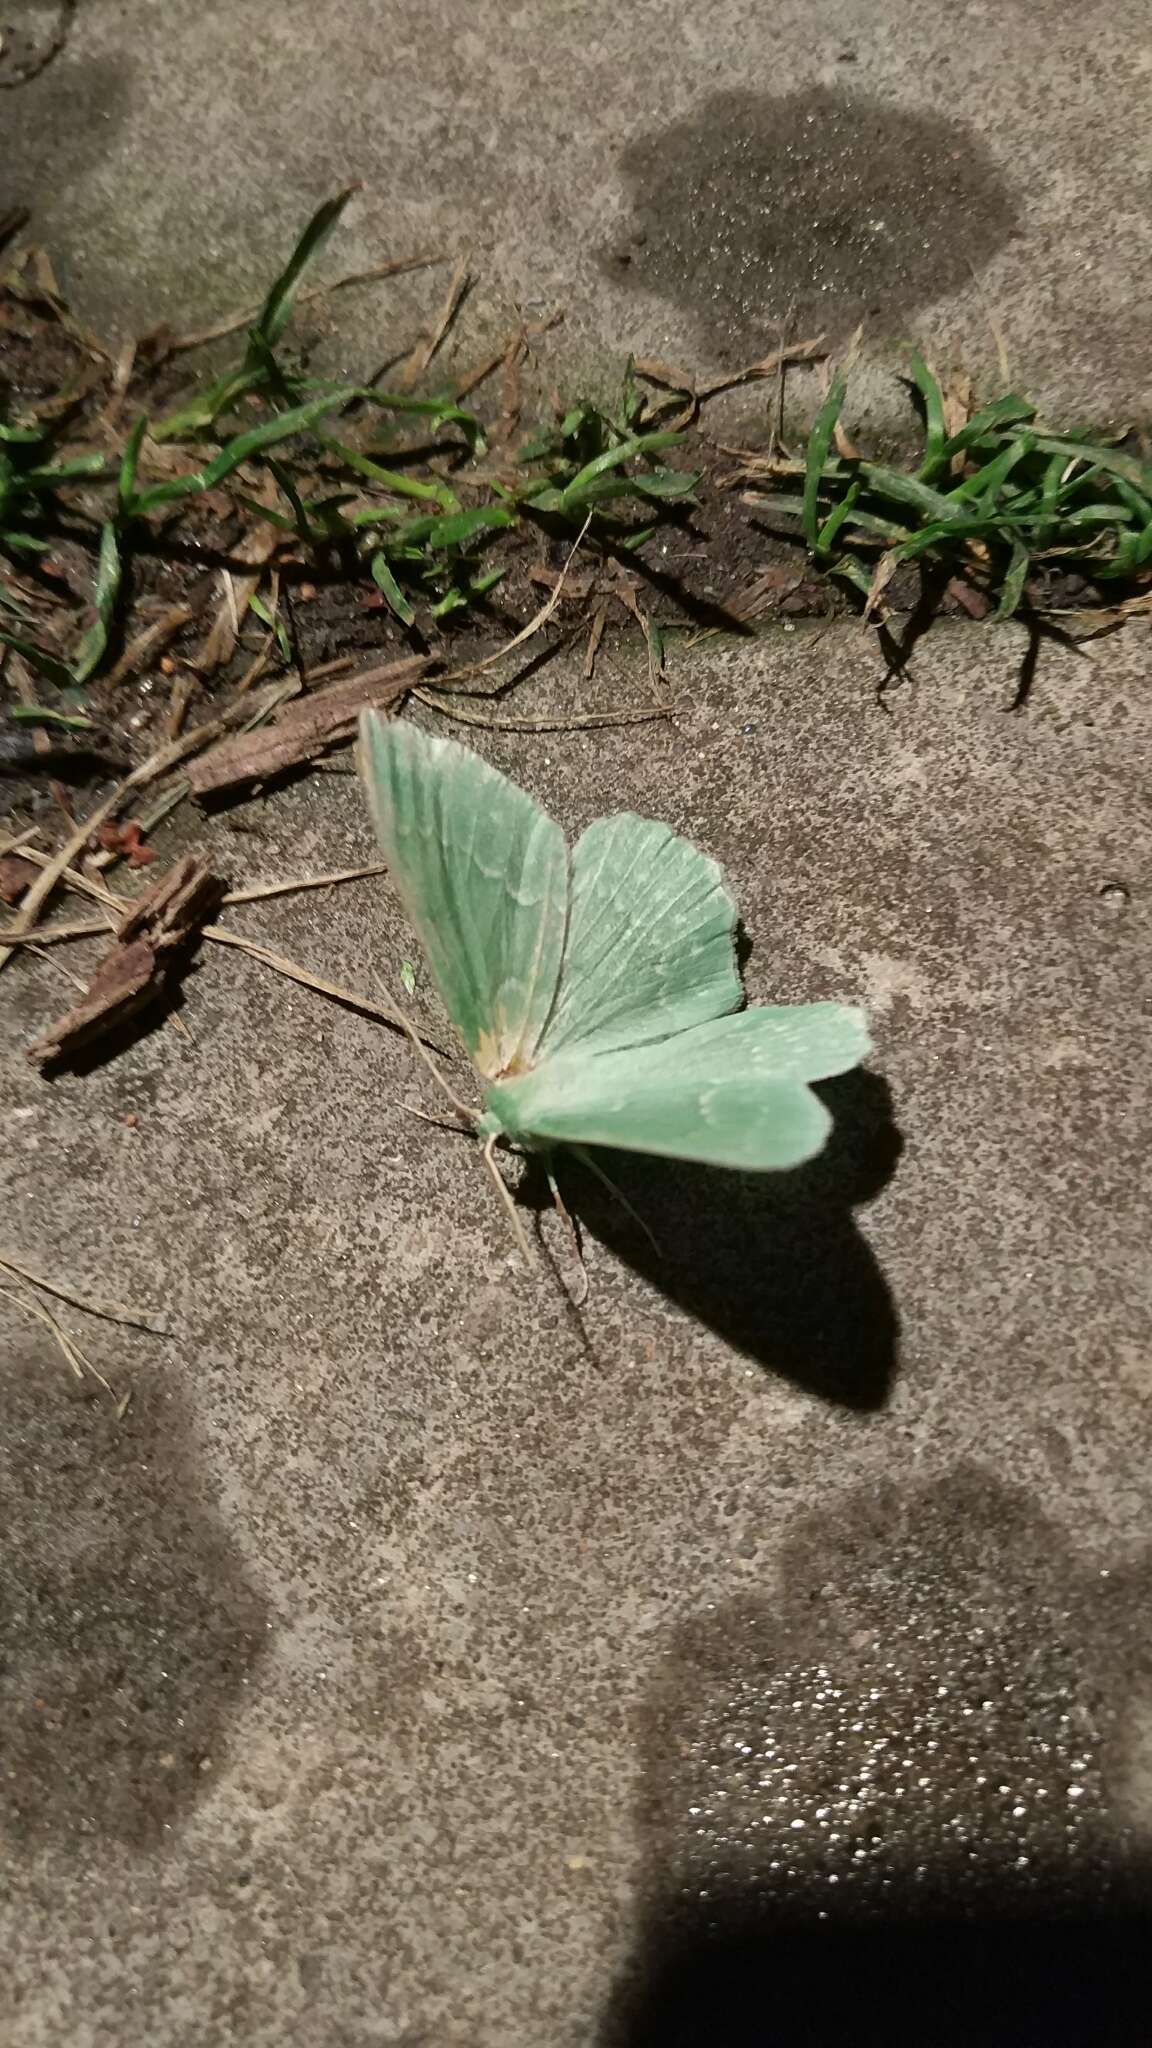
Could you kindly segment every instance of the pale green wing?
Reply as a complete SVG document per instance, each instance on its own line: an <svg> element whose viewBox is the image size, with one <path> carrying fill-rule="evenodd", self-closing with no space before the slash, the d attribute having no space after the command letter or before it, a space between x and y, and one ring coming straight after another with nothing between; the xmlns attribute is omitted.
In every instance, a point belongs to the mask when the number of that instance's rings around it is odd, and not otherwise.
<svg viewBox="0 0 1152 2048"><path fill-rule="evenodd" d="M737 1008L743 997L733 948L737 911L717 864L663 824L628 813L595 821L582 836L572 854L568 929L557 999L538 1051L541 1061L574 1051L602 1052L661 1039Z"/></svg>
<svg viewBox="0 0 1152 2048"><path fill-rule="evenodd" d="M360 764L380 844L406 913L415 928L442 999L479 1073L488 1078L529 1064L555 999L567 919L567 851L561 830L527 794L465 747L426 734L406 720L384 719L370 711L362 714Z"/></svg>
<svg viewBox="0 0 1152 2048"><path fill-rule="evenodd" d="M488 1114L517 1141L598 1145L747 1170L785 1169L819 1152L830 1129L830 1115L806 1083L849 1070L870 1050L864 1015L857 1009L826 1003L808 1006L756 1008L700 1025L664 1043L588 1057L572 1053L540 1065L530 1074L489 1091Z"/></svg>

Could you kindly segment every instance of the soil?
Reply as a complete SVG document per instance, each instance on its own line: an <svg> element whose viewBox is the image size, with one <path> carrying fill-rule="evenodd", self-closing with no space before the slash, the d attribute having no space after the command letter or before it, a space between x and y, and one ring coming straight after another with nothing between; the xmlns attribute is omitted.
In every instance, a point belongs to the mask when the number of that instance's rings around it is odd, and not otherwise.
<svg viewBox="0 0 1152 2048"><path fill-rule="evenodd" d="M859 608L854 596L810 568L796 519L758 507L740 483L734 453L708 439L705 420L667 460L700 474L693 505L671 511L635 551L607 537L586 540L554 614L530 653L531 660L576 637L587 640L602 613L597 659L610 674L642 646L642 622L690 639L703 633L752 635L782 620L847 616ZM4 733L6 795L33 816L64 801L59 782L93 780L159 741L178 684L189 726L219 709L268 637L263 623L244 619L233 659L206 672L198 660L206 632L222 601L221 571L243 571L242 545L254 518L224 489L189 497L138 537L128 560L105 672L85 692L84 708L99 730L90 749L63 738L35 752L26 727ZM409 629L396 620L361 561L308 559L289 548L277 555L282 613L295 661L305 675L333 664L422 651L454 669L482 659L520 630L540 609L572 553L572 531L529 516L515 531L494 536L482 564L504 572L491 597L437 623L423 606ZM165 352L165 336L148 337L137 349L137 368L119 400L109 398L114 365L97 340L72 321L44 276L25 266L17 285L0 288L0 414L62 420L61 456L92 449L115 454L139 410L165 411L194 379L189 359ZM100 505L78 488L46 554L18 560L18 585L35 614L37 640L66 660L90 620ZM911 564L894 578L885 595L892 614L984 615L990 607L979 592L949 582L927 590ZM116 662L135 637L177 605L188 605L192 617L136 675L116 679ZM1084 577L1051 575L1029 588L1033 601L1058 610L1093 601ZM457 452L448 445L432 455L442 474L452 474ZM51 703L52 690L36 682L37 695Z"/></svg>

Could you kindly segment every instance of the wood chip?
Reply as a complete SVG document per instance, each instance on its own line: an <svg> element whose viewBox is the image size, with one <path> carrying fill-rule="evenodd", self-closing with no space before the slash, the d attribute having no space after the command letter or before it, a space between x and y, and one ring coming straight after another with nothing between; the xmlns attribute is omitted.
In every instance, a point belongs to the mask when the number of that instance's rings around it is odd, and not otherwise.
<svg viewBox="0 0 1152 2048"><path fill-rule="evenodd" d="M34 879L38 871L36 864L15 853L0 855L0 900L9 905L16 904Z"/></svg>
<svg viewBox="0 0 1152 2048"><path fill-rule="evenodd" d="M151 663L194 617L195 607L186 601L171 606L157 619L135 636L113 668L103 680L104 690L110 690Z"/></svg>
<svg viewBox="0 0 1152 2048"><path fill-rule="evenodd" d="M225 887L198 856L187 854L134 904L118 929L115 944L98 965L83 999L26 1050L30 1061L39 1065L67 1056L130 1019L164 992L201 924L216 911Z"/></svg>
<svg viewBox="0 0 1152 2048"><path fill-rule="evenodd" d="M429 667L431 657L414 656L373 668L295 702L269 726L227 739L192 761L186 771L192 793L199 797L261 781L285 769L305 762L331 745L354 737L360 711L366 707L383 708L395 705Z"/></svg>

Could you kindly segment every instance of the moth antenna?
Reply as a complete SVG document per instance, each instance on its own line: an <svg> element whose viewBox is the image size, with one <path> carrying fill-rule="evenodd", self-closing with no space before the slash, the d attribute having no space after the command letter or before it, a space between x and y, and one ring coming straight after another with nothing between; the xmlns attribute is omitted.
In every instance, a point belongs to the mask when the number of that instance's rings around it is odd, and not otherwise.
<svg viewBox="0 0 1152 2048"><path fill-rule="evenodd" d="M585 1167L589 1169L613 1195L627 1214L644 1234L657 1257L662 1260L664 1256L662 1249L648 1224L616 1184L583 1147L573 1144L570 1148Z"/></svg>
<svg viewBox="0 0 1152 2048"><path fill-rule="evenodd" d="M520 1218L506 1184L494 1160L493 1153L499 1133L494 1131L486 1141L482 1153L484 1163L494 1183L507 1214L516 1242L528 1266L532 1264L531 1250Z"/></svg>
<svg viewBox="0 0 1152 2048"><path fill-rule="evenodd" d="M476 1113L458 1097L424 1045L414 1024L394 1001L379 976L375 976L377 983L388 997L389 1004L395 1011L397 1020L437 1085L448 1099L459 1116L471 1127L476 1121Z"/></svg>
<svg viewBox="0 0 1152 2048"><path fill-rule="evenodd" d="M571 1296L574 1308L582 1308L588 1299L589 1283L581 1239L575 1223L563 1200L556 1180L552 1173L546 1169L546 1175L554 1206L569 1235L579 1274L579 1291Z"/></svg>

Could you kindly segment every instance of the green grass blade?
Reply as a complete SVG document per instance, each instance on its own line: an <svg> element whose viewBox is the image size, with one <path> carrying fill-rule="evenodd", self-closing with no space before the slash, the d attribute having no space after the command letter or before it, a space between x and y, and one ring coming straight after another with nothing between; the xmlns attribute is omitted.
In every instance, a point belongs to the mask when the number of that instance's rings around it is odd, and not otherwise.
<svg viewBox="0 0 1152 2048"><path fill-rule="evenodd" d="M148 427L148 416L143 414L136 421L125 447L118 476L118 503L121 516L126 518L131 516L130 509L135 497L137 472L142 443Z"/></svg>
<svg viewBox="0 0 1152 2048"><path fill-rule="evenodd" d="M1068 459L1090 460L1093 465L1114 475L1124 477L1139 490L1152 498L1152 467L1121 451L1100 445L1087 445L1070 437L1041 434L1036 437L1036 447L1040 452L1063 455Z"/></svg>
<svg viewBox="0 0 1152 2048"><path fill-rule="evenodd" d="M373 556L370 567L373 578L395 616L406 626L411 626L415 620L415 612L402 590L393 573L383 551Z"/></svg>
<svg viewBox="0 0 1152 2048"><path fill-rule="evenodd" d="M258 388L264 381L263 371L255 368L246 368L228 374L187 405L152 428L152 439L158 443L166 443L211 428L222 415L234 409L241 399Z"/></svg>
<svg viewBox="0 0 1152 2048"><path fill-rule="evenodd" d="M1028 549L1018 539L1013 542L1010 561L1002 580L1000 598L993 616L993 623L1008 621L1015 613L1022 600L1031 559Z"/></svg>
<svg viewBox="0 0 1152 2048"><path fill-rule="evenodd" d="M273 633L280 654L286 665L290 665L292 660L291 644L285 623L259 594L254 594L249 601L249 609Z"/></svg>
<svg viewBox="0 0 1152 2048"><path fill-rule="evenodd" d="M317 538L308 510L302 499L289 469L274 456L268 456L268 466L278 486L290 504L294 517L295 529L308 546L315 545Z"/></svg>
<svg viewBox="0 0 1152 2048"><path fill-rule="evenodd" d="M579 503L587 494L590 487L612 470L629 461L643 458L650 454L681 443L684 435L677 431L667 430L648 434L634 435L601 453L584 465L563 489L562 496L571 506Z"/></svg>
<svg viewBox="0 0 1152 2048"><path fill-rule="evenodd" d="M51 545L47 540L23 531L5 528L0 534L0 544L7 550L13 550L19 553L46 554L50 552Z"/></svg>
<svg viewBox="0 0 1152 2048"><path fill-rule="evenodd" d="M946 503L956 508L972 502L990 503L1019 462L1032 451L1035 445L1034 437L1025 434L1016 438L995 457L968 477L947 495Z"/></svg>
<svg viewBox="0 0 1152 2048"><path fill-rule="evenodd" d="M71 670L61 661L33 643L0 628L0 642L17 652L40 674L61 688L73 687L75 679Z"/></svg>
<svg viewBox="0 0 1152 2048"><path fill-rule="evenodd" d="M626 364L621 392L621 419L624 430L628 435L633 433L644 406L644 395L638 383L635 370L635 356L629 353Z"/></svg>
<svg viewBox="0 0 1152 2048"><path fill-rule="evenodd" d="M909 474L880 465L864 462L859 465L859 473L870 491L884 498L909 507L930 518L944 520L955 516L950 496L942 493Z"/></svg>
<svg viewBox="0 0 1152 2048"><path fill-rule="evenodd" d="M863 564L851 557L842 556L830 565L827 573L848 583L867 599L872 596L873 579L869 575Z"/></svg>
<svg viewBox="0 0 1152 2048"><path fill-rule="evenodd" d="M91 732L96 729L93 721L82 714L68 714L52 707L18 704L9 707L8 716L14 721L31 725L48 726L76 732Z"/></svg>
<svg viewBox="0 0 1152 2048"><path fill-rule="evenodd" d="M95 590L96 619L83 636L72 665L73 680L78 684L84 683L97 668L106 650L122 577L122 562L116 525L108 520L102 529Z"/></svg>
<svg viewBox="0 0 1152 2048"><path fill-rule="evenodd" d="M346 466L367 479L398 494L440 505L446 514L461 510L459 499L447 485L438 482L424 483L403 473L385 468L366 455L332 437L323 434L315 436L321 445L337 455Z"/></svg>
<svg viewBox="0 0 1152 2048"><path fill-rule="evenodd" d="M1098 567L1096 572L1099 576L1111 579L1129 577L1144 567L1152 558L1152 517L1144 527L1125 536L1111 563Z"/></svg>
<svg viewBox="0 0 1152 2048"><path fill-rule="evenodd" d="M298 390L318 393L327 389L333 407L359 402L383 410L427 419L432 430L447 424L460 426L472 454L482 454L486 446L483 428L479 419L449 398L425 399L380 390L373 386L331 383L316 379L298 379Z"/></svg>
<svg viewBox="0 0 1152 2048"><path fill-rule="evenodd" d="M940 467L947 436L941 387L919 352L913 352L910 365L912 377L924 405L925 423L925 448L919 475L922 480L928 480Z"/></svg>
<svg viewBox="0 0 1152 2048"><path fill-rule="evenodd" d="M648 472L641 472L626 480L628 489L645 498L673 502L691 498L701 480L702 472L691 473L667 469Z"/></svg>
<svg viewBox="0 0 1152 2048"><path fill-rule="evenodd" d="M306 431L332 409L333 400L326 394L271 418L229 441L204 468L153 487L139 495L132 504L132 514L138 515L181 498L210 489L255 454Z"/></svg>
<svg viewBox="0 0 1152 2048"><path fill-rule="evenodd" d="M359 188L354 184L323 203L315 212L302 233L286 265L269 290L254 331L270 348L274 348L288 324L297 287L304 271L328 239L349 201Z"/></svg>
<svg viewBox="0 0 1152 2048"><path fill-rule="evenodd" d="M1056 454L1050 456L1043 475L1038 516L1034 532L1034 544L1039 547L1046 546L1054 526L1064 470L1066 466L1062 455Z"/></svg>
<svg viewBox="0 0 1152 2048"><path fill-rule="evenodd" d="M843 526L850 518L860 494L861 484L855 480L844 497L832 510L819 529L813 551L817 555L824 555L831 552L832 543Z"/></svg>
<svg viewBox="0 0 1152 2048"><path fill-rule="evenodd" d="M487 532L515 526L518 522L516 514L505 507L491 506L470 509L455 516L433 521L428 528L427 539L430 546L437 548L459 547Z"/></svg>
<svg viewBox="0 0 1152 2048"><path fill-rule="evenodd" d="M109 474L109 465L103 456L90 454L28 471L19 476L18 481L21 486L41 492L50 491L61 485L81 478L90 479Z"/></svg>
<svg viewBox="0 0 1152 2048"><path fill-rule="evenodd" d="M954 435L945 442L940 455L950 461L953 455L960 453L982 441L991 432L1035 420L1036 406L1018 394L1007 394L978 412Z"/></svg>
<svg viewBox="0 0 1152 2048"><path fill-rule="evenodd" d="M1152 518L1152 504L1144 493L1139 490L1124 477L1115 473L1112 478L1113 487L1127 509L1143 524Z"/></svg>
<svg viewBox="0 0 1152 2048"><path fill-rule="evenodd" d="M831 447L836 426L846 397L847 377L841 369L833 379L828 393L817 417L807 448L801 515L805 539L811 552L817 554L820 522L819 497L825 463Z"/></svg>

